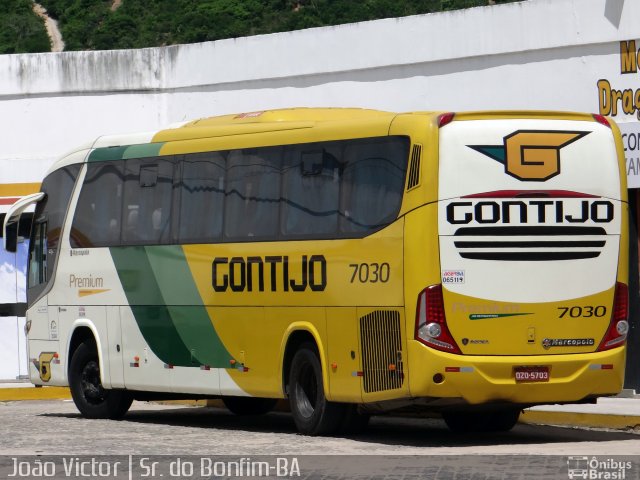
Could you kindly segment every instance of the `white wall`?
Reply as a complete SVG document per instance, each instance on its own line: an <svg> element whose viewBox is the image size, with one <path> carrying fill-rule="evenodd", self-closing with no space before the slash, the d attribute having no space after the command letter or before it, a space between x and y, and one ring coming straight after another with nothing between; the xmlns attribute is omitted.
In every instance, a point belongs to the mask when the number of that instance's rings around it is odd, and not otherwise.
<svg viewBox="0 0 640 480"><path fill-rule="evenodd" d="M188 45L128 51L82 52L0 56L0 183L40 181L48 165L65 151L98 135L159 129L172 122L212 115L290 106L356 106L398 111L421 110L531 109L599 111L598 80L607 79L613 89L640 91L640 72L621 74L620 42L634 40L640 49L640 2L636 0L531 0L522 2L467 10ZM619 112L614 118L621 122L638 122L636 107L630 115ZM629 123L627 130L640 133L640 126Z"/></svg>
<svg viewBox="0 0 640 480"><path fill-rule="evenodd" d="M598 111L597 80L606 77L615 88L640 88L640 74L620 75L619 40L636 40L640 48L640 3L636 0L530 0L525 2L449 12L189 45L128 51L84 52L0 56L0 162L12 159L28 160L33 168L3 169L0 180L8 181L15 175L38 179L46 164L72 146L102 134L157 129L169 123L201 116L288 106L362 106L396 111L437 109L450 110L528 108ZM618 115L616 119L627 121L636 117Z"/></svg>

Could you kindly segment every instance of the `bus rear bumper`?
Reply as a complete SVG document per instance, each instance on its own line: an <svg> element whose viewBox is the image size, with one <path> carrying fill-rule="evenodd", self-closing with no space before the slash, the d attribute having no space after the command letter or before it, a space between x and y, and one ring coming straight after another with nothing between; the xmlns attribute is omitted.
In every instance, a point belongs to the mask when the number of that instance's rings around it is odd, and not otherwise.
<svg viewBox="0 0 640 480"><path fill-rule="evenodd" d="M620 347L609 351L585 354L526 356L468 356L454 355L432 351L424 355L423 363L411 364L409 384L411 396L415 398L425 397L447 399L460 399L467 404L508 403L530 405L552 403L574 403L598 396L615 395L622 390L624 378L625 348ZM516 380L516 371L548 372L548 379L544 374L525 379ZM414 354L411 360L417 360ZM419 367L428 365L427 369Z"/></svg>

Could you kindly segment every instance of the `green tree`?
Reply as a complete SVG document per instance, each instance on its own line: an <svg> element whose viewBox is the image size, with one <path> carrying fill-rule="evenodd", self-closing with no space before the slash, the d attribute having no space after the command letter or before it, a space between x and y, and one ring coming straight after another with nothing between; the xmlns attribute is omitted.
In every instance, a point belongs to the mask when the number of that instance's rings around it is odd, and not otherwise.
<svg viewBox="0 0 640 480"><path fill-rule="evenodd" d="M40 3L46 8L50 15L58 20L61 33L65 42L65 50L84 50L95 49L94 36L98 28L110 13L111 0L41 0Z"/></svg>
<svg viewBox="0 0 640 480"><path fill-rule="evenodd" d="M102 22L98 26L92 35L92 43L94 48L99 50L110 49L119 49L136 48L138 35L137 30L138 25L135 19L125 14L120 14L108 17Z"/></svg>
<svg viewBox="0 0 640 480"><path fill-rule="evenodd" d="M3 0L0 3L0 54L23 53L30 53L47 52L51 50L50 42L43 21L33 11L33 3L29 0Z"/></svg>
<svg viewBox="0 0 640 480"><path fill-rule="evenodd" d="M185 43L190 43L340 24L385 18L428 13L498 3L506 3L520 0L273 0L124 0L116 11L110 11L112 0L40 0L51 15L59 20L67 50L138 48Z"/></svg>

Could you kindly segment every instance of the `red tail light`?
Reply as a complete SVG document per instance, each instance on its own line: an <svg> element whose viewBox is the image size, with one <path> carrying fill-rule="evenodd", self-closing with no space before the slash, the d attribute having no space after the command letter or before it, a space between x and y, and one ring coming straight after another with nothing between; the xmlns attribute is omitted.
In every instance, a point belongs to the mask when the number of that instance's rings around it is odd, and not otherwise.
<svg viewBox="0 0 640 480"><path fill-rule="evenodd" d="M618 282L615 289L612 313L610 324L606 333L597 351L603 351L621 346L625 343L629 329L628 318L628 285Z"/></svg>
<svg viewBox="0 0 640 480"><path fill-rule="evenodd" d="M448 124L452 122L455 116L455 113L451 112L447 112L449 113L445 113L438 116L438 127L441 128Z"/></svg>
<svg viewBox="0 0 640 480"><path fill-rule="evenodd" d="M415 339L432 348L449 353L460 354L462 353L456 343L447 327L442 290L442 286L439 284L428 287L419 294L416 315Z"/></svg>
<svg viewBox="0 0 640 480"><path fill-rule="evenodd" d="M599 123L606 126L606 127L611 128L611 125L607 118L605 116L598 114L593 114L593 118Z"/></svg>

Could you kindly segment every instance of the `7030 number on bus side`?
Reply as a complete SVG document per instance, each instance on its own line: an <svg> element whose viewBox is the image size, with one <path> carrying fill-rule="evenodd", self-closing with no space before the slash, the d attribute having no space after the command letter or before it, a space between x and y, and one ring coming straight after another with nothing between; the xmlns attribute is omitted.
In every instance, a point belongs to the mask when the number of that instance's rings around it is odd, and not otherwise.
<svg viewBox="0 0 640 480"><path fill-rule="evenodd" d="M389 281L390 273L390 264L385 262L383 263L365 263L349 264L349 267L353 269L352 275L349 283L353 283L357 281L360 283L386 283Z"/></svg>

